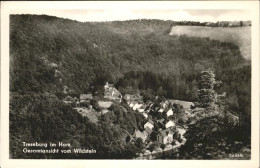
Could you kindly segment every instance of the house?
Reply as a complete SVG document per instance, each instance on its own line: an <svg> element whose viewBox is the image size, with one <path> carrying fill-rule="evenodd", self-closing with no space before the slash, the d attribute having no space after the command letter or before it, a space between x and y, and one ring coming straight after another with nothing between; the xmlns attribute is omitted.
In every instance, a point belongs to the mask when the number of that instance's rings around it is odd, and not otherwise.
<svg viewBox="0 0 260 168"><path fill-rule="evenodd" d="M161 108L161 109L158 110L159 113L161 113L165 110Z"/></svg>
<svg viewBox="0 0 260 168"><path fill-rule="evenodd" d="M142 104L137 104L139 103L135 104L133 107L133 110L137 110L141 108Z"/></svg>
<svg viewBox="0 0 260 168"><path fill-rule="evenodd" d="M93 98L92 94L80 94L80 100L81 104L83 102L89 102L92 98L93 100Z"/></svg>
<svg viewBox="0 0 260 168"><path fill-rule="evenodd" d="M167 144L172 142L173 140L173 131L169 129L165 129L167 130L162 130L157 136L157 142L164 144Z"/></svg>
<svg viewBox="0 0 260 168"><path fill-rule="evenodd" d="M149 127L151 129L153 129L154 125L154 122L150 119L145 123L144 128Z"/></svg>
<svg viewBox="0 0 260 168"><path fill-rule="evenodd" d="M143 141L143 142L147 139L148 135L149 134L145 131L141 132L139 130L135 130L135 132L133 136L133 137L137 139L137 138L141 138Z"/></svg>
<svg viewBox="0 0 260 168"><path fill-rule="evenodd" d="M173 111L171 107L166 113L167 118L168 117L172 115L173 115Z"/></svg>
<svg viewBox="0 0 260 168"><path fill-rule="evenodd" d="M78 99L76 102L76 105L77 107L80 106L80 103Z"/></svg>
<svg viewBox="0 0 260 168"><path fill-rule="evenodd" d="M148 134L149 135L152 133L152 129L148 128L150 127L145 127L145 130Z"/></svg>
<svg viewBox="0 0 260 168"><path fill-rule="evenodd" d="M174 127L175 125L175 123L171 120L167 122L166 121L165 128L167 128Z"/></svg>
<svg viewBox="0 0 260 168"><path fill-rule="evenodd" d="M153 107L154 103L151 102L149 103L148 104L149 107Z"/></svg>
<svg viewBox="0 0 260 168"><path fill-rule="evenodd" d="M179 135L180 133L181 138L183 138L183 136L186 131L186 129L185 128L180 126L176 126L176 131Z"/></svg>
<svg viewBox="0 0 260 168"><path fill-rule="evenodd" d="M138 110L140 113L144 112L145 109L140 109L142 108L138 109Z"/></svg>
<svg viewBox="0 0 260 168"><path fill-rule="evenodd" d="M125 94L123 98L124 99L128 102L131 101L142 101L142 96L141 96L138 94Z"/></svg>
<svg viewBox="0 0 260 168"><path fill-rule="evenodd" d="M120 102L121 102L122 96L120 92L115 88L113 84L110 84L107 82L104 87L105 91L104 92L104 98L107 99L112 100L116 100Z"/></svg>
<svg viewBox="0 0 260 168"><path fill-rule="evenodd" d="M160 103L161 106L164 110L169 104L169 102L168 101L164 101Z"/></svg>
<svg viewBox="0 0 260 168"><path fill-rule="evenodd" d="M148 118L148 114L144 112L144 113L141 114L147 119Z"/></svg>
<svg viewBox="0 0 260 168"><path fill-rule="evenodd" d="M132 101L131 100L132 95L128 94L125 94L123 98L124 99L128 101Z"/></svg>
<svg viewBox="0 0 260 168"><path fill-rule="evenodd" d="M115 86L113 84L109 84L107 81L104 87L105 90L110 88Z"/></svg>
<svg viewBox="0 0 260 168"><path fill-rule="evenodd" d="M137 110L142 113L143 112L145 111L146 107L146 105L144 104L138 109Z"/></svg>
<svg viewBox="0 0 260 168"><path fill-rule="evenodd" d="M151 111L151 109L147 109L146 111L145 109L146 113L150 113Z"/></svg>
<svg viewBox="0 0 260 168"><path fill-rule="evenodd" d="M129 105L129 107L133 108L135 105L136 104L138 103L136 102L131 102Z"/></svg>

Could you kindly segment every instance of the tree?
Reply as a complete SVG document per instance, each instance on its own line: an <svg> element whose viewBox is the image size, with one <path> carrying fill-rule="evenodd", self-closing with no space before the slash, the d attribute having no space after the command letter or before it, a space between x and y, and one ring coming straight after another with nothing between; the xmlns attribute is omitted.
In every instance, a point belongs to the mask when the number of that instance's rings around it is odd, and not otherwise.
<svg viewBox="0 0 260 168"><path fill-rule="evenodd" d="M149 151L152 153L154 150L156 146L157 145L153 143L153 145L152 143L149 147Z"/></svg>
<svg viewBox="0 0 260 168"><path fill-rule="evenodd" d="M136 142L135 143L136 147L141 151L144 147L144 144L142 139L141 138L137 138Z"/></svg>
<svg viewBox="0 0 260 168"><path fill-rule="evenodd" d="M161 144L160 146L162 150L164 150L166 146L165 144Z"/></svg>
<svg viewBox="0 0 260 168"><path fill-rule="evenodd" d="M96 99L92 99L90 102L91 106L92 104L93 109L97 110L95 111L100 111L101 109L99 105L97 100Z"/></svg>
<svg viewBox="0 0 260 168"><path fill-rule="evenodd" d="M126 140L126 143L130 142L131 138L130 136L127 136L125 142Z"/></svg>
<svg viewBox="0 0 260 168"><path fill-rule="evenodd" d="M150 136L150 138L152 141L156 141L157 139L158 132L154 131L153 131Z"/></svg>
<svg viewBox="0 0 260 168"><path fill-rule="evenodd" d="M214 86L216 83L215 79L215 75L213 71L209 70L206 70L201 72L201 78L199 82L198 100L197 105L199 107L205 108L208 107L212 106L212 105L215 101L215 93Z"/></svg>
<svg viewBox="0 0 260 168"><path fill-rule="evenodd" d="M172 148L172 155L173 153L173 148L175 144L176 146L176 140L175 139L171 142ZM176 135L175 133L174 135Z"/></svg>
<svg viewBox="0 0 260 168"><path fill-rule="evenodd" d="M240 132L238 131L237 126L233 125L233 123L228 122L224 116L219 115L215 116L208 117L201 119L194 124L189 126L189 128L185 135L187 140L184 146L180 147L180 155L185 158L197 158L195 159L202 158L207 159L211 158L215 159L224 157L228 155L228 153L236 153L240 151L242 147L237 147L236 144L241 142L243 139Z"/></svg>

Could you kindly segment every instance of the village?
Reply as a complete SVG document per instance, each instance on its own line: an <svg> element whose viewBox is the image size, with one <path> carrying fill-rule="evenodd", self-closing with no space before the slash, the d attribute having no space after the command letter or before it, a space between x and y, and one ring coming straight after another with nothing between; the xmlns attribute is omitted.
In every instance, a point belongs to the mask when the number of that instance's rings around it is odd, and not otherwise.
<svg viewBox="0 0 260 168"><path fill-rule="evenodd" d="M139 153L139 157L141 158L145 156L150 156L152 150L153 154L158 153L162 153L163 151L167 151L177 149L186 142L184 135L187 129L187 125L185 123L190 115L190 109L193 104L192 102L189 102L177 100L166 100L168 99L160 100L157 95L154 100L148 100L144 104L143 97L138 94L125 94L123 97L121 94L114 86L114 85L107 82L104 86L104 98L96 102L98 105L98 109L92 106L96 105L89 105L93 103L93 96L91 93L85 94L80 94L79 99L75 97L67 96L62 100L67 104L73 105L76 110L83 116L85 116L89 118L91 122L95 123L98 122L98 117L105 113L109 112L109 107L115 102L120 103L124 100L132 110L141 113L145 119L142 129L136 129L133 135L129 137L128 142L136 142L140 138L145 146L143 153ZM151 149L151 145L154 145L153 149ZM157 132L157 134L153 134L153 132ZM87 107L84 105L88 104Z"/></svg>

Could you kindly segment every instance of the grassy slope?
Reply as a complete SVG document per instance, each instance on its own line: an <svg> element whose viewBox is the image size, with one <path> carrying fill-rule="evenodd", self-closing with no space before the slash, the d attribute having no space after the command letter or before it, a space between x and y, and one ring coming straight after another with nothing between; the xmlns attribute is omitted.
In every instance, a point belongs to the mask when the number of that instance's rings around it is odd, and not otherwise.
<svg viewBox="0 0 260 168"><path fill-rule="evenodd" d="M174 26L171 31L170 35L181 35L186 34L187 36L202 37L208 37L212 39L221 41L226 42L230 42L235 44L239 46L243 57L249 60L251 59L251 27L215 27L195 26Z"/></svg>

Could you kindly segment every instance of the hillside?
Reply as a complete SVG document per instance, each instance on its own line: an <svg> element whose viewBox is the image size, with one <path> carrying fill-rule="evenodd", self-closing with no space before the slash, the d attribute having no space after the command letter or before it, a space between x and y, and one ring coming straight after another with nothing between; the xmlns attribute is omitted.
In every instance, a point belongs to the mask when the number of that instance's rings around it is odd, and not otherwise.
<svg viewBox="0 0 260 168"><path fill-rule="evenodd" d="M208 67L216 73L216 79L224 83L216 89L219 93L227 92L227 105L234 113L242 115L246 122L250 125L251 109L251 65L241 54L239 48L236 44L203 38L184 36L186 35L174 36L169 35L174 22L157 20L138 20L118 22L88 22L84 23L45 15L10 15L10 125L11 151L13 158L18 158L24 155L18 150L22 140L33 141L47 140L55 142L62 140L81 147L90 148L95 148L101 152L97 155L82 155L86 158L118 158L133 157L136 152L132 150L132 146L125 146L125 137L129 134L133 134L134 130L140 126L144 119L141 114L129 110L128 105L120 104L113 107L112 112L105 115L95 123L90 122L87 118L81 116L71 107L63 103L62 99L67 95L63 93L64 87L69 89L68 95L79 98L79 94L91 92L95 94L103 87L106 81L113 84L122 94L139 92L143 97L151 97L151 95L157 95L171 99L194 101L198 100L198 84L200 72ZM69 158L77 158L77 156L65 155ZM32 158L36 155L27 155L26 158ZM52 156L48 157L61 158L65 156ZM46 155L36 156L43 159ZM122 111L122 106L127 106L123 108L128 110Z"/></svg>
<svg viewBox="0 0 260 168"><path fill-rule="evenodd" d="M47 16L18 15L16 16L11 16L11 32L10 36L11 76L11 90L20 92L29 91L37 92L46 90L51 91L61 90L64 85L79 92L86 92L94 84L102 84L107 80L116 83L119 78L130 71L146 71L160 73L173 76L180 82L182 81L187 84L184 78L195 75L202 69L206 67L210 67L216 70L216 73L227 69L232 65L244 64L244 61L236 45L209 40L182 36L169 36L168 33L171 27L172 23L163 21L153 20L98 23L84 23ZM28 74L31 78L31 81L25 81ZM174 98L180 98L177 94ZM30 65L30 69L26 68Z"/></svg>
<svg viewBox="0 0 260 168"><path fill-rule="evenodd" d="M228 95L250 97L251 64L242 57L238 47L232 43L222 42L205 38L201 38L185 36L168 36L174 22L169 21L151 20L138 20L119 22L100 22L83 23L45 15L41 16L33 15L12 15L10 22L10 77L10 91L24 94L29 92L42 93L46 91L54 93L62 92L64 85L78 94L91 91L91 86L103 85L107 80L111 83L115 83L118 89L124 93L138 89L141 90L151 90L157 94L163 95L169 98L193 101L197 99L197 95L193 92L197 89L197 76L200 71L206 68L210 68L214 70L218 79L223 82L223 86L219 89L228 93ZM242 102L250 102L249 98L243 98Z"/></svg>
<svg viewBox="0 0 260 168"><path fill-rule="evenodd" d="M184 34L188 36L199 37L204 38L202 37L207 37L214 40L218 40L220 41L233 43L239 46L242 56L246 59L251 60L251 27L247 26L248 27L215 27L195 26L173 26L170 35L184 35Z"/></svg>

